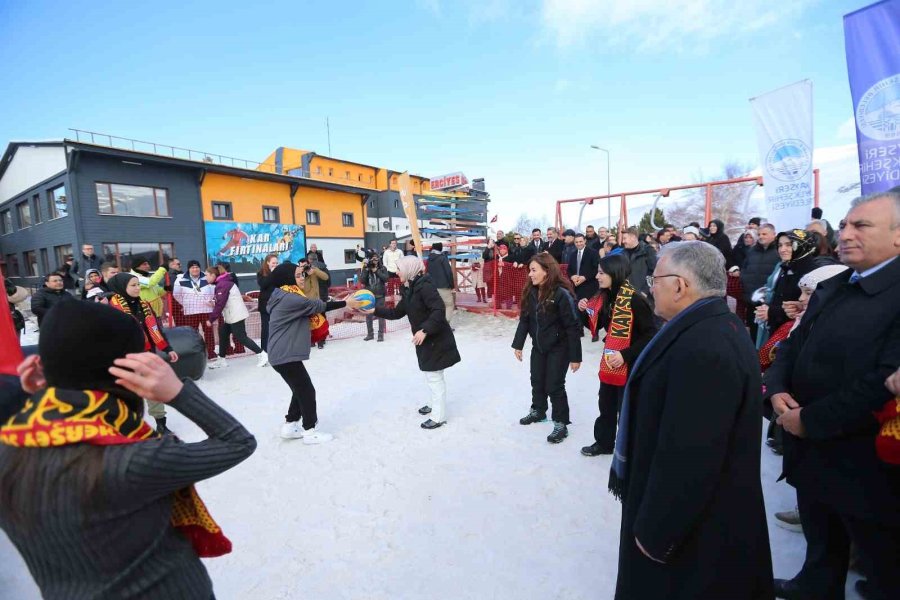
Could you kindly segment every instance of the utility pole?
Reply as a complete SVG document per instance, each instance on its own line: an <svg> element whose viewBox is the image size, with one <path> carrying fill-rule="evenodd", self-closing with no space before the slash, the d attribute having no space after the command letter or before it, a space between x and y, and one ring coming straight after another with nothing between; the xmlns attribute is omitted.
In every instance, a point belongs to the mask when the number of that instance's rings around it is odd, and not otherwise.
<svg viewBox="0 0 900 600"><path fill-rule="evenodd" d="M332 155L331 145L330 134L330 128L329 117L326 117L326 128L327 132L328 150L328 154L330 158Z"/></svg>

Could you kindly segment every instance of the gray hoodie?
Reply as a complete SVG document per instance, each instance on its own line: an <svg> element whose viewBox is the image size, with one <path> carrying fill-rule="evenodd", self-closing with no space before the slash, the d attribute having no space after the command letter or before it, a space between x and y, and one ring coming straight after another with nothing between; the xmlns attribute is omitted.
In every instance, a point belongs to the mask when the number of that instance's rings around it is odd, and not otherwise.
<svg viewBox="0 0 900 600"><path fill-rule="evenodd" d="M309 298L284 291L276 287L272 292L267 304L267 311L270 315L268 345L267 349L269 363L274 366L308 359L310 355L310 316L326 312L326 303L317 298Z"/></svg>

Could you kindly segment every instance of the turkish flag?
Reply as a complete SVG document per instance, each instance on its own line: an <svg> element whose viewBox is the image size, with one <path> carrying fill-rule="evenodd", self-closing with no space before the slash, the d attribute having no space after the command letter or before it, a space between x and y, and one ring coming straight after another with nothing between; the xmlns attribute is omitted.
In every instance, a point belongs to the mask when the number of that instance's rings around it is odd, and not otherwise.
<svg viewBox="0 0 900 600"><path fill-rule="evenodd" d="M5 291L4 279L0 273L0 284L4 289L4 293L0 302L0 374L17 376L17 366L23 361L23 356L17 333L15 329L9 304Z"/></svg>
<svg viewBox="0 0 900 600"><path fill-rule="evenodd" d="M490 222L493 223L497 221L498 219L498 215L495 215L491 220Z"/></svg>

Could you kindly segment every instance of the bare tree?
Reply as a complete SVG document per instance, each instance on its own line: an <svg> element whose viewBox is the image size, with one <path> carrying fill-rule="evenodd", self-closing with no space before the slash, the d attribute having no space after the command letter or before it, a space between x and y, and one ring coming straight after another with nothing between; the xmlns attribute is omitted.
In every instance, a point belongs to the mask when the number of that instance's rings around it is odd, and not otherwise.
<svg viewBox="0 0 900 600"><path fill-rule="evenodd" d="M519 216L513 228L513 231L530 236L532 230L536 228L541 229L542 233L546 228L552 226L545 214L539 217L535 217L523 212Z"/></svg>

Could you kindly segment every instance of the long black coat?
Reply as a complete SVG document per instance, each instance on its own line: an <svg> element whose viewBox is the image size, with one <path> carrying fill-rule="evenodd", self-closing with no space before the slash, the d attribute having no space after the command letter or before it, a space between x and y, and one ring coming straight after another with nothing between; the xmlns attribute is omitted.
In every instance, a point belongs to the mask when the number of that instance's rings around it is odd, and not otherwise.
<svg viewBox="0 0 900 600"><path fill-rule="evenodd" d="M646 278L653 273L656 266L657 260L655 251L649 246L643 242L639 242L639 245L633 249L628 249L623 247L624 256L629 259L631 267L631 273L627 279L636 290L648 297L650 290Z"/></svg>
<svg viewBox="0 0 900 600"><path fill-rule="evenodd" d="M698 308L661 330L630 377L628 472L623 507L616 600L753 600L773 598L772 567L760 476L761 414L761 384L757 355L740 320L731 313L723 299ZM666 562L661 565L645 557L635 545L636 536L651 555Z"/></svg>
<svg viewBox="0 0 900 600"><path fill-rule="evenodd" d="M751 304L753 292L766 284L767 280L781 260L777 251L777 242L772 242L767 248L758 243L747 250L744 264L740 265L740 276L743 289L744 300Z"/></svg>
<svg viewBox="0 0 900 600"><path fill-rule="evenodd" d="M785 432L783 472L791 486L802 487L812 500L825 502L841 513L900 527L900 468L880 462L875 451L875 440L879 427L873 414L892 398L883 381L900 366L900 257L879 271L853 284L848 283L849 271L823 282L811 299L799 326L782 345L765 377L768 394L790 393L803 409L800 416L807 436L803 440Z"/></svg>
<svg viewBox="0 0 900 600"><path fill-rule="evenodd" d="M376 307L374 316L394 320L408 316L412 333L422 330L427 334L422 344L415 347L420 370L431 372L446 369L461 361L452 330L446 319L446 308L429 275L424 273L412 281L409 286L404 285L400 287L401 299L395 308L383 307Z"/></svg>
<svg viewBox="0 0 900 600"><path fill-rule="evenodd" d="M582 256L580 275L587 278L580 286L574 286L576 298L578 299L589 298L596 294L599 289L599 284L596 279L597 272L600 258L598 252L585 246ZM570 278L577 273L578 269L577 260L578 252L577 249L570 258L568 265L568 274Z"/></svg>
<svg viewBox="0 0 900 600"><path fill-rule="evenodd" d="M563 240L558 238L553 242L545 241L543 244L542 250L549 253L557 262L562 262L563 251L565 244Z"/></svg>

